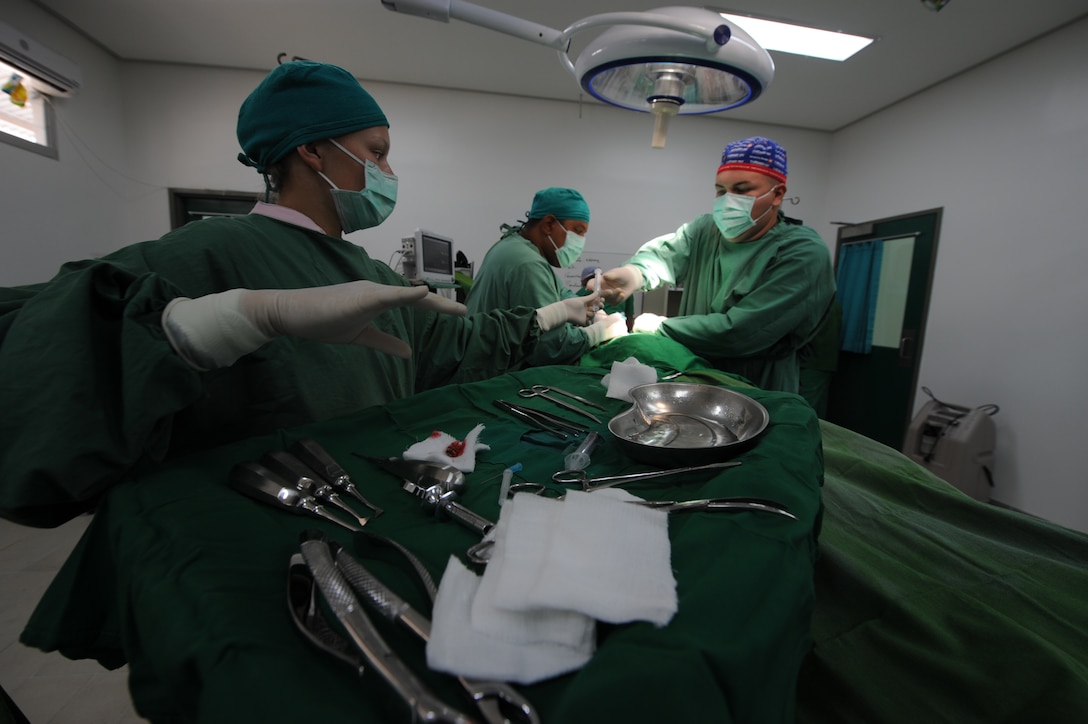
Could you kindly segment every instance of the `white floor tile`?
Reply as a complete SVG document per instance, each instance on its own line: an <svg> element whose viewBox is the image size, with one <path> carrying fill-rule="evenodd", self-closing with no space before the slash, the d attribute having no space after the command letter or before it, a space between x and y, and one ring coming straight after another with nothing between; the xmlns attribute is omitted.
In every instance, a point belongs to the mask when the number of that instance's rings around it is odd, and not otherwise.
<svg viewBox="0 0 1088 724"><path fill-rule="evenodd" d="M135 714L127 689L127 667L112 672L89 660L70 660L55 652L47 653L19 644L18 638L37 603L90 521L89 516L81 516L58 528L40 529L25 527L0 519L0 683L28 719L35 724L134 724L143 720Z"/></svg>

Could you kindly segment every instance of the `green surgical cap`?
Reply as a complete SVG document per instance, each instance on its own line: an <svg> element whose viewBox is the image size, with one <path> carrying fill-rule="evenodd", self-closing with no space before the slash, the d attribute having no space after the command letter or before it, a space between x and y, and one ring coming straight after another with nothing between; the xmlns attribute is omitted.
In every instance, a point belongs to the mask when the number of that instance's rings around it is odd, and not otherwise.
<svg viewBox="0 0 1088 724"><path fill-rule="evenodd" d="M244 153L238 155L239 160L263 173L295 147L317 140L333 138L367 128L390 125L375 100L349 72L337 66L309 61L291 61L277 66L244 101L238 115L237 136Z"/></svg>
<svg viewBox="0 0 1088 724"><path fill-rule="evenodd" d="M550 214L561 220L579 220L588 223L590 219L590 214L588 205L581 194L576 190L565 188L552 187L537 192L534 197L531 209L527 214L527 220L538 219Z"/></svg>

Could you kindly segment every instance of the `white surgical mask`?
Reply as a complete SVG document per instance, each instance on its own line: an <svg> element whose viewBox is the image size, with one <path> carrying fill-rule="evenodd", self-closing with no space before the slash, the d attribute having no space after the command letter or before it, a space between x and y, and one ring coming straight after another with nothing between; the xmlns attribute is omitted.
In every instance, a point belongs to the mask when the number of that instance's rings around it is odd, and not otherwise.
<svg viewBox="0 0 1088 724"><path fill-rule="evenodd" d="M397 191L397 175L384 173L374 162L361 160L335 140L328 140L356 162L365 168L365 187L359 191L344 190L336 186L324 173L317 173L332 187L331 191L339 220L344 234L380 225L392 212L395 206Z"/></svg>
<svg viewBox="0 0 1088 724"><path fill-rule="evenodd" d="M562 247L558 247L550 235L548 237L554 248L555 248L557 260L561 268L566 268L572 265L581 255L583 251L585 243L585 237L564 228L566 235L565 243Z"/></svg>
<svg viewBox="0 0 1088 724"><path fill-rule="evenodd" d="M715 198L713 217L716 224L724 237L729 241L738 238L754 226L761 219L774 208L773 205L757 218L753 219L751 215L755 202L773 192L777 189L777 184L767 192L757 197L739 194L726 193Z"/></svg>

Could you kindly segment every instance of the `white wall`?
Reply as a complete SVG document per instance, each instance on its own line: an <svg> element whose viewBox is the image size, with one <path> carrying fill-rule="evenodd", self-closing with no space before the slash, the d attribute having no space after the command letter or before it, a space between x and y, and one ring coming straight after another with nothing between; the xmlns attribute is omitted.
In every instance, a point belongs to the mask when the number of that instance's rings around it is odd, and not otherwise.
<svg viewBox="0 0 1088 724"><path fill-rule="evenodd" d="M71 258L95 255L118 246L123 236L124 199L139 191L110 167L125 171L126 120L122 112L122 97L118 64L92 43L25 0L5 0L2 20L38 42L72 59L83 69L84 93L57 102L59 162L0 142L0 219L0 286L38 281L51 277L59 264Z"/></svg>
<svg viewBox="0 0 1088 724"><path fill-rule="evenodd" d="M998 404L995 499L1073 528L1088 530L1088 477L1084 464L1084 406L1088 399L1088 331L1088 235L1083 207L1088 175L1088 23L1082 20L837 133L833 139L827 205L832 218L861 221L944 207L929 317L919 381L942 400L968 406ZM919 393L918 407L929 399Z"/></svg>
<svg viewBox="0 0 1088 724"><path fill-rule="evenodd" d="M521 218L535 190L552 184L578 187L590 202L593 216L587 249L621 253L710 209L714 171L726 141L755 133L773 136L790 152L790 194L801 202L786 209L834 241L831 219L868 220L941 206L945 211L920 383L958 404L998 403L999 452L995 468L998 500L1088 532L1088 486L1076 456L1086 382L1078 368L1088 345L1077 323L1085 318L1087 288L1076 277L1088 267L1088 252L1073 195L1083 193L1087 174L1088 72L1083 61L1088 22L1081 22L834 134L737 122L725 116L673 119L665 150L650 149L650 117L610 108L363 82L391 117L392 164L401 179L397 210L382 227L351 235L375 257L388 262L403 236L418 225L451 235L470 259L478 261L498 235L498 224ZM0 204L6 232L0 236L0 286L45 280L65 261L96 255L169 230L168 187L260 191L260 177L236 161L234 127L238 105L263 74L162 65L120 63L25 0L7 0L5 21L82 65L85 91L56 105L63 126L57 162L0 143L0 164L6 181Z"/></svg>
<svg viewBox="0 0 1088 724"><path fill-rule="evenodd" d="M789 193L801 200L789 213L821 222L829 137L822 133L762 127L705 117L673 119L665 149L650 149L651 117L596 105L583 105L364 82L391 120L391 164L399 179L398 202L392 217L380 227L350 236L377 258L388 262L402 237L419 226L452 236L470 260L478 261L499 236L499 224L523 218L536 190L553 185L579 188L591 205L591 226L586 248L597 251L634 250L642 241L674 228L712 206L714 177L725 142L758 132L774 134L794 152ZM234 159L239 150L234 135L237 107L264 74L127 63L122 74L129 92L124 113L132 131L127 138L132 175L165 186L260 191L263 183L257 174ZM167 230L165 190L130 204L133 238L154 238Z"/></svg>

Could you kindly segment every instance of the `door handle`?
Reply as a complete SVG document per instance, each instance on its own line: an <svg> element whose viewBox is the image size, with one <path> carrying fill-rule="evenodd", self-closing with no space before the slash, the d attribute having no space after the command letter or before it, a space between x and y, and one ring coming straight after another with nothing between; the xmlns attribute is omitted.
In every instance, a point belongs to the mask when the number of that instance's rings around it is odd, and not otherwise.
<svg viewBox="0 0 1088 724"><path fill-rule="evenodd" d="M904 330L903 335L900 341L898 356L900 366L911 366L915 352L916 332L913 330Z"/></svg>

